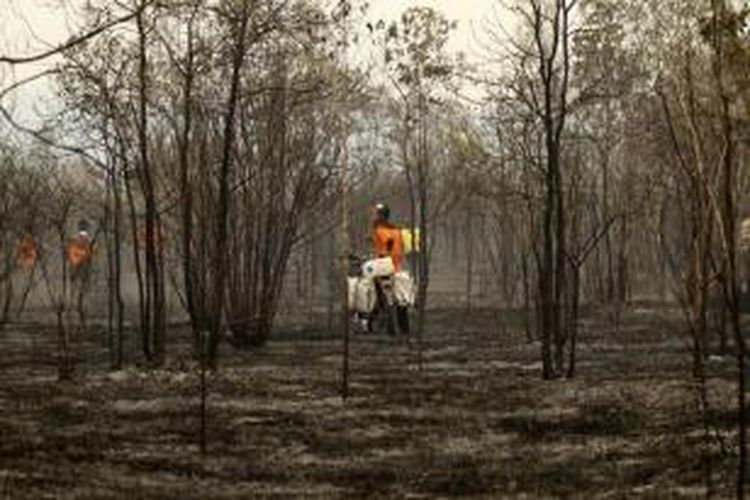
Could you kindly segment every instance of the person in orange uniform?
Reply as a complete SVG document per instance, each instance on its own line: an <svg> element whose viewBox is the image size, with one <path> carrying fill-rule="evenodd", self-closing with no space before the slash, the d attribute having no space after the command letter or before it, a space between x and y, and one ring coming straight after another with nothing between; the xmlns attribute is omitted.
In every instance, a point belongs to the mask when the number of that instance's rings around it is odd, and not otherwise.
<svg viewBox="0 0 750 500"><path fill-rule="evenodd" d="M402 262L403 253L402 228L390 222L390 210L388 206L382 203L377 203L374 208L373 226L371 235L374 252L377 258L391 257L396 272L400 271ZM376 305L367 322L367 330L372 332L374 318L386 309L386 301L380 279L375 279L375 286L378 299ZM396 335L396 327L404 336L409 332L407 308L398 306L396 312L399 324L395 325L391 321L387 322L389 335Z"/></svg>
<svg viewBox="0 0 750 500"><path fill-rule="evenodd" d="M70 279L73 284L82 290L87 288L90 280L94 243L93 239L89 232L89 223L83 218L78 225L78 232L69 242L66 250L68 263L70 267Z"/></svg>
<svg viewBox="0 0 750 500"><path fill-rule="evenodd" d="M37 245L33 237L29 233L25 233L21 237L18 244L16 255L18 266L25 270L33 269L37 263L38 255Z"/></svg>
<svg viewBox="0 0 750 500"><path fill-rule="evenodd" d="M403 253L403 248L401 236L401 227L390 223L390 210L388 206L382 203L377 203L374 208L374 212L372 234L372 242L375 255L379 258L389 256L392 258L395 270L400 271Z"/></svg>

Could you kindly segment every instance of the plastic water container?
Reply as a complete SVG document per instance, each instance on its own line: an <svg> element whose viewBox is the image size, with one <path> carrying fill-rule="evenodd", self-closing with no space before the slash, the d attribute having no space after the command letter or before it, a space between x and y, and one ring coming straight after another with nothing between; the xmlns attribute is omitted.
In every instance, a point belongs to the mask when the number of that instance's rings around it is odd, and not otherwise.
<svg viewBox="0 0 750 500"><path fill-rule="evenodd" d="M417 291L414 279L405 271L398 271L394 276L393 292L397 303L403 306L414 306L416 302L416 295Z"/></svg>
<svg viewBox="0 0 750 500"><path fill-rule="evenodd" d="M349 301L349 310L362 313L370 313L374 309L377 298L374 282L370 279L362 277L348 277L349 293L348 292Z"/></svg>
<svg viewBox="0 0 750 500"><path fill-rule="evenodd" d="M395 271L395 268L391 257L384 257L382 258L372 259L365 262L362 267L363 276L370 279L392 275Z"/></svg>

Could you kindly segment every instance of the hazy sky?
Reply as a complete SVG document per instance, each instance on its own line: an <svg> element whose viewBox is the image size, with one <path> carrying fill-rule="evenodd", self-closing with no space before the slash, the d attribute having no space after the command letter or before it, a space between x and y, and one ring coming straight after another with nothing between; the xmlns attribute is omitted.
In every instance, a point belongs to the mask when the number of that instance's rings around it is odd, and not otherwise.
<svg viewBox="0 0 750 500"><path fill-rule="evenodd" d="M0 0L0 39L3 49L9 49L15 52L25 52L64 40L75 26L75 20L71 13L71 6L82 3L83 0ZM454 48L470 52L472 43L472 31L481 31L482 18L492 14L492 8L497 0L370 0L370 16L374 19L393 19L407 8L416 5L430 6L443 12L449 18L460 22L454 41Z"/></svg>
<svg viewBox="0 0 750 500"><path fill-rule="evenodd" d="M71 13L71 6L82 3L81 0L0 0L0 39L2 52L28 53L51 44L58 43L66 38L74 27L74 19Z"/></svg>
<svg viewBox="0 0 750 500"><path fill-rule="evenodd" d="M15 55L32 54L62 42L77 29L72 7L81 4L84 0L0 0L0 53L11 53ZM478 47L477 38L481 38L483 19L493 15L493 6L498 0L371 0L369 16L373 20L392 20L399 16L406 8L417 5L426 5L442 11L449 19L458 21L458 26L449 49L466 53L468 59L472 60L481 51ZM0 83L6 85L11 81L20 79L40 69L41 65L20 67L13 69L0 65ZM25 90L26 96L32 96L32 100L38 100L41 86L37 86L36 90L32 88ZM27 97L20 100L20 105L24 108Z"/></svg>
<svg viewBox="0 0 750 500"><path fill-rule="evenodd" d="M497 4L497 0L371 0L370 15L375 19L383 18L388 19L394 19L402 12L409 7L419 5L429 6L444 13L448 19L458 21L458 27L452 42L452 49L466 52L469 59L477 49L476 37L481 38L483 29L483 20L493 15L493 6Z"/></svg>

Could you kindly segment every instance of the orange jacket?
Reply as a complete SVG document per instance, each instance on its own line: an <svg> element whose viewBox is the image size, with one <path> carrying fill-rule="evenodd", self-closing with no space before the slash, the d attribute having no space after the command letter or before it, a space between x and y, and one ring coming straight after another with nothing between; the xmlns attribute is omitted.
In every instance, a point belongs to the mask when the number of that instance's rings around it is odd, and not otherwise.
<svg viewBox="0 0 750 500"><path fill-rule="evenodd" d="M373 227L372 236L373 248L377 257L381 257L390 256L393 261L394 267L398 272L400 270L403 251L402 247L401 228L388 224L377 224Z"/></svg>
<svg viewBox="0 0 750 500"><path fill-rule="evenodd" d="M26 269L30 269L35 266L38 257L38 253L35 241L30 235L24 234L20 239L17 249L16 256L19 267Z"/></svg>
<svg viewBox="0 0 750 500"><path fill-rule="evenodd" d="M78 234L75 238L71 240L67 248L67 255L68 261L71 267L76 268L84 264L88 264L90 261L92 256L93 246L91 241L87 235Z"/></svg>

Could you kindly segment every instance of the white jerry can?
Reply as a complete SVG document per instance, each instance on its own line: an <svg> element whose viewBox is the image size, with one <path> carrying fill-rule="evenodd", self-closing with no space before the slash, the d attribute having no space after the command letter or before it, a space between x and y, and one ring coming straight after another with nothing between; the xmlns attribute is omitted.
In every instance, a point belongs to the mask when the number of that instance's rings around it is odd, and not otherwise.
<svg viewBox="0 0 750 500"><path fill-rule="evenodd" d="M374 309L376 302L376 289L372 280L364 277L348 277L348 306L351 311L363 313L370 313Z"/></svg>
<svg viewBox="0 0 750 500"><path fill-rule="evenodd" d="M356 296L357 284L358 278L350 276L347 278L348 292L348 308L351 312L351 310L355 310Z"/></svg>
<svg viewBox="0 0 750 500"><path fill-rule="evenodd" d="M369 279L393 275L392 274L396 271L391 257L384 257L368 260L362 266L363 276Z"/></svg>
<svg viewBox="0 0 750 500"><path fill-rule="evenodd" d="M395 300L399 305L406 306L414 306L416 302L416 285L414 280L406 271L400 271L394 274L393 283L393 291Z"/></svg>

